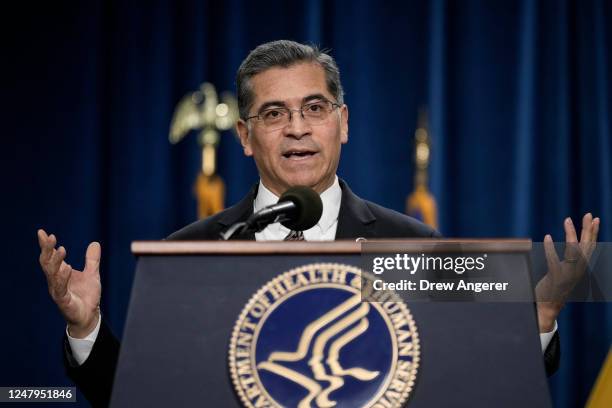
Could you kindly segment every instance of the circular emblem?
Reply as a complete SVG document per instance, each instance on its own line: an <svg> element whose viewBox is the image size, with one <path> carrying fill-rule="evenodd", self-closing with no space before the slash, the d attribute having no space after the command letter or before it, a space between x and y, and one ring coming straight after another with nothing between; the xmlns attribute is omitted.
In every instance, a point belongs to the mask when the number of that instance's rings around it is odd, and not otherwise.
<svg viewBox="0 0 612 408"><path fill-rule="evenodd" d="M404 405L413 387L419 363L420 348L416 325L407 307L395 293L388 293L383 302L362 302L362 285L371 286L372 277L353 266L327 263L305 265L281 274L262 287L249 301L242 311L235 325L230 342L229 359L230 372L235 390L246 407L297 407L301 408L350 407L395 408Z"/></svg>

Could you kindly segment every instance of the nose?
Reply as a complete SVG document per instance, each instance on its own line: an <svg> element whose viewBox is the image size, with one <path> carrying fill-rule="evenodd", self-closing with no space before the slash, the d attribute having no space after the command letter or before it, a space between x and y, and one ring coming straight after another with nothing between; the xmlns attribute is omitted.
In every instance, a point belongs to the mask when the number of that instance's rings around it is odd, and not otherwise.
<svg viewBox="0 0 612 408"><path fill-rule="evenodd" d="M303 118L301 110L292 110L289 123L285 126L284 131L285 136L294 138L299 139L303 137L311 134L312 130L311 125Z"/></svg>

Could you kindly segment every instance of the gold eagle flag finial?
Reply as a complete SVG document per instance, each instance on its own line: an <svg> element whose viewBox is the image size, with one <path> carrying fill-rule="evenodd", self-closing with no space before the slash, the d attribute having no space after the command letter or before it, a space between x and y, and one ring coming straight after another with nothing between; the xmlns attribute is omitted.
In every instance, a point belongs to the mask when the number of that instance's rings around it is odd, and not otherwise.
<svg viewBox="0 0 612 408"><path fill-rule="evenodd" d="M225 185L221 177L217 174L216 165L216 152L220 139L220 131L231 129L238 118L238 108L236 98L228 92L222 94L222 102L220 103L214 86L210 83L203 83L198 91L192 92L184 96L176 106L170 126L169 141L173 144L179 143L191 130L199 130L198 141L202 151L202 166L195 183L194 190L198 203L198 217L203 218L215 214L224 208Z"/></svg>
<svg viewBox="0 0 612 408"><path fill-rule="evenodd" d="M406 204L406 213L420 220L434 228L438 229L437 212L437 207L435 199L428 189L428 169L430 160L431 144L431 140L429 134L427 112L423 109L419 110L418 126L415 132L415 179L413 192L407 197Z"/></svg>

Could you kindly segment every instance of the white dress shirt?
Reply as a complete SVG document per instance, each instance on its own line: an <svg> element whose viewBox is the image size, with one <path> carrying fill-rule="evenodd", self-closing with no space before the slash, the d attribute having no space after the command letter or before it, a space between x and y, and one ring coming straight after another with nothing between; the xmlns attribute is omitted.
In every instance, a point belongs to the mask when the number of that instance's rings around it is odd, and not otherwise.
<svg viewBox="0 0 612 408"><path fill-rule="evenodd" d="M323 205L323 210L322 215L318 223L313 227L303 232L306 241L331 241L335 239L336 233L342 193L337 176L333 184L320 195ZM70 336L66 327L66 332L71 349L75 360L80 366L87 359L92 349L100 328L100 318L97 326L88 336L82 339L77 339ZM255 234L256 241L282 240L289 234L290 230L279 223L269 225L260 232ZM275 195L260 181L257 195L254 201L254 213L267 206L277 203L278 197ZM555 327L550 333L540 333L541 347L543 353L545 351L552 338L557 330L557 323L555 320Z"/></svg>
<svg viewBox="0 0 612 408"><path fill-rule="evenodd" d="M303 232L306 241L333 241L335 238L342 193L337 176L333 184L320 195L323 205L323 209L321 217L318 223L311 228ZM290 230L279 223L275 223L269 225L260 232L255 234L256 241L282 240L289 234ZM279 198L260 182L257 195L254 201L254 213L267 206L272 205L277 203Z"/></svg>

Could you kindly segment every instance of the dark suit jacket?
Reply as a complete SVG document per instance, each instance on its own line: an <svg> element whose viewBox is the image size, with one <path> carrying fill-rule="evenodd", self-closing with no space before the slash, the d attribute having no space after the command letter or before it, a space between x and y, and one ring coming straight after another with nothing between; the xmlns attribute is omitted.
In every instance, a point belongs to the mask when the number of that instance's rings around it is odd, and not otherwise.
<svg viewBox="0 0 612 408"><path fill-rule="evenodd" d="M344 181L340 180L342 195L336 234L336 239L375 238L433 238L440 237L439 233L430 227L412 218L360 198L353 193ZM68 375L76 384L93 406L107 406L110 399L113 379L119 352L119 343L103 320L97 339L89 357L82 365L78 366L72 356L67 337L64 341L64 361ZM195 222L170 235L167 240L219 240L219 234L236 222L245 221L253 212L253 202L257 192L257 186L254 186L246 197L235 205L209 218ZM557 333L544 354L546 369L549 375L556 371L559 361L559 341ZM254 233L249 233L232 239L255 240Z"/></svg>

